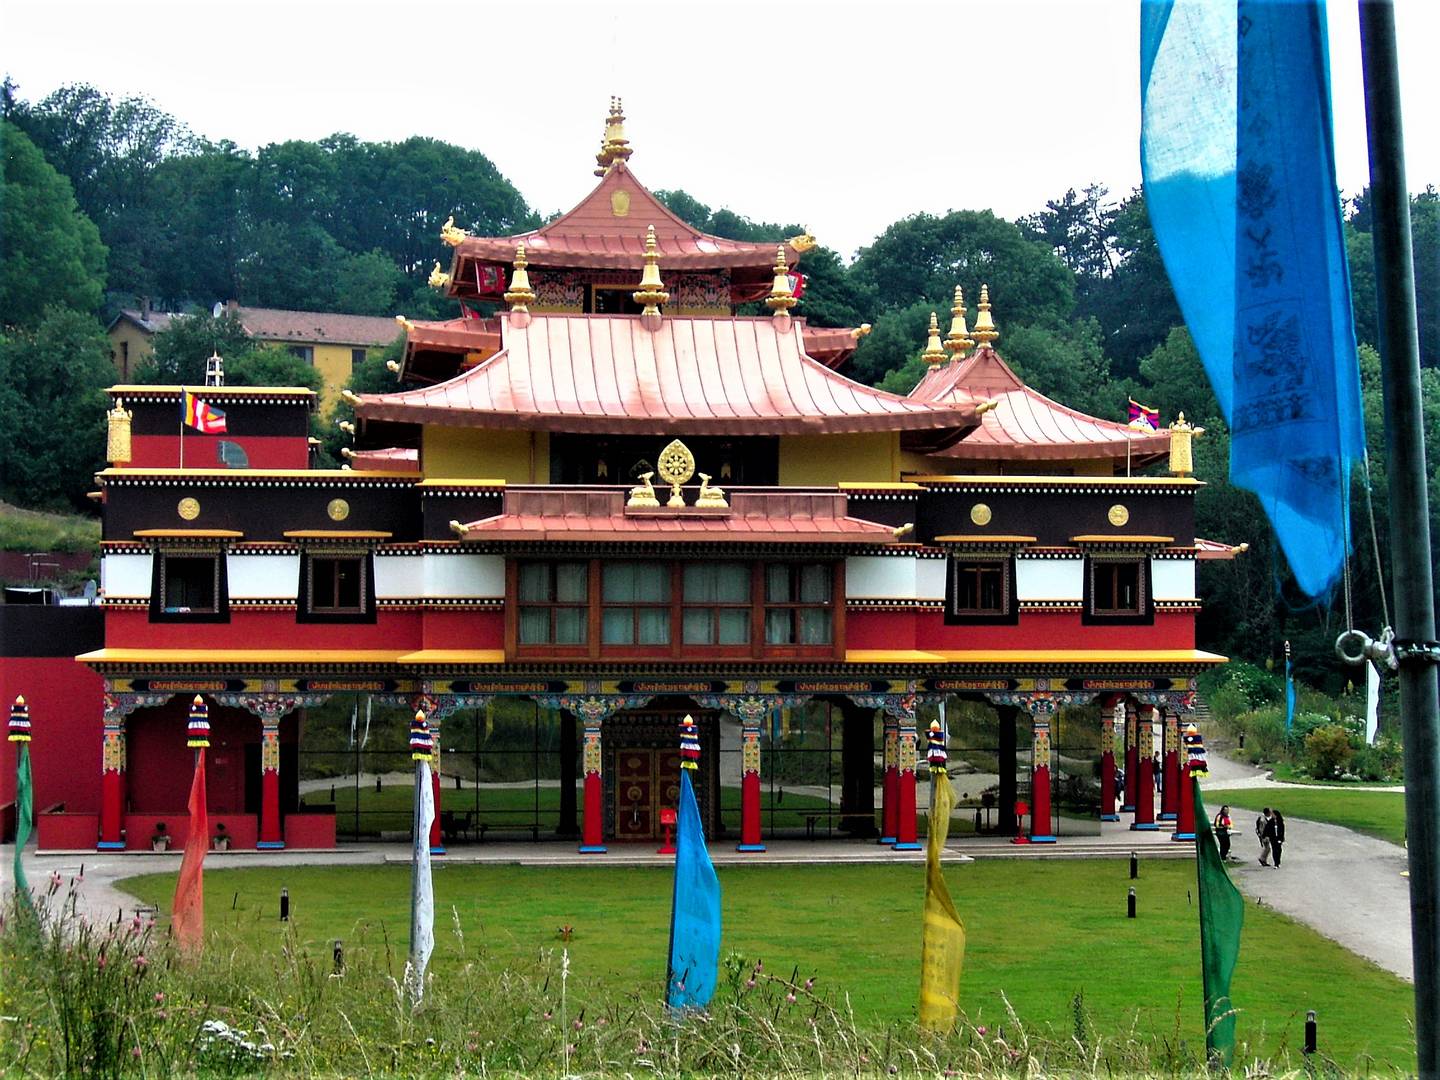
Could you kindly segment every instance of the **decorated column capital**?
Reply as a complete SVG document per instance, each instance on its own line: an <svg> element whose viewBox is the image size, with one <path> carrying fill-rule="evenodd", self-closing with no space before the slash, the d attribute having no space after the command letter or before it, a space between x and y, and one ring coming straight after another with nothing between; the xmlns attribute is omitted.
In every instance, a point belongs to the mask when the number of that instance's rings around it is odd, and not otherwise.
<svg viewBox="0 0 1440 1080"><path fill-rule="evenodd" d="M597 726L605 720L622 710L642 707L652 701L653 695L619 694L606 695L598 694L580 695L533 695L532 700L543 707L568 711L578 717L588 730L593 725Z"/></svg>
<svg viewBox="0 0 1440 1080"><path fill-rule="evenodd" d="M318 706L328 700L331 695L325 694L263 692L259 693L222 693L210 695L216 703L229 707L240 708L261 719L263 725L272 722L277 725L282 718L297 708L306 708Z"/></svg>
<svg viewBox="0 0 1440 1080"><path fill-rule="evenodd" d="M107 721L112 717L123 726L123 719L138 709L163 705L176 695L172 693L138 693L107 690L103 696L104 715Z"/></svg>

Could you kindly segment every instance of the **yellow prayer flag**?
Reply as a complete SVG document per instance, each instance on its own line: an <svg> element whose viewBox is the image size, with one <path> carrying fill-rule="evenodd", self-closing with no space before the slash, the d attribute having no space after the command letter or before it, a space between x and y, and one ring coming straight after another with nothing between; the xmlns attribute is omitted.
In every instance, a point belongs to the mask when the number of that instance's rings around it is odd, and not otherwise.
<svg viewBox="0 0 1440 1080"><path fill-rule="evenodd" d="M947 836L953 800L950 783L943 767L932 765L932 794L928 826L926 886L922 940L922 962L919 1019L920 1027L942 1033L950 1030L958 1016L958 993L966 940L965 928L955 908L942 874L941 855Z"/></svg>

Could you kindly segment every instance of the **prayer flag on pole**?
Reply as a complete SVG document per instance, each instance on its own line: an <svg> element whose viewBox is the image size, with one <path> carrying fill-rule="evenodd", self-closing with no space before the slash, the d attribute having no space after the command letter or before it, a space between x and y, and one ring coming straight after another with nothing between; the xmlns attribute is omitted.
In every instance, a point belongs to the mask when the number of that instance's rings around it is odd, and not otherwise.
<svg viewBox="0 0 1440 1080"><path fill-rule="evenodd" d="M203 889L203 862L209 846L209 834L205 766L205 753L209 736L208 709L200 695L195 695L189 716L187 745L195 751L193 780L189 800L189 828L172 907L172 932L181 951L192 952L201 948L204 932Z"/></svg>
<svg viewBox="0 0 1440 1080"><path fill-rule="evenodd" d="M1291 730L1294 718L1296 701L1296 695L1292 672L1292 659L1290 641L1285 641L1285 726L1287 733Z"/></svg>
<svg viewBox="0 0 1440 1080"><path fill-rule="evenodd" d="M698 768L700 746L693 719L687 715L681 722L681 771L676 843L676 857L667 976L666 1002L672 1010L707 1007L717 986L721 932L721 898L718 880L709 857L691 777Z"/></svg>
<svg viewBox="0 0 1440 1080"><path fill-rule="evenodd" d="M1378 735L1378 715L1380 691L1380 672L1374 661L1367 660L1365 664L1366 682L1366 719L1365 740L1368 745L1373 745Z"/></svg>
<svg viewBox="0 0 1440 1080"><path fill-rule="evenodd" d="M1358 364L1334 160L1324 0L1244 0L1229 4L1205 0L1143 0L1141 8L1142 169L1147 206L1169 277L1231 433L1231 480L1258 495L1299 585L1310 596L1321 596L1339 579L1348 550L1348 492L1351 466L1363 449Z"/></svg>
<svg viewBox="0 0 1440 1080"><path fill-rule="evenodd" d="M1245 902L1231 880L1221 859L1208 814L1205 809L1199 779L1192 776L1195 822L1203 994L1205 1011L1207 1059L1220 1062L1227 1069L1232 1063L1236 1041L1235 1031L1236 1017L1230 994L1231 979L1238 959Z"/></svg>
<svg viewBox="0 0 1440 1080"><path fill-rule="evenodd" d="M1156 430L1159 426L1159 409L1142 405L1132 398L1128 399L1129 409L1128 415L1130 427L1142 430Z"/></svg>
<svg viewBox="0 0 1440 1080"><path fill-rule="evenodd" d="M923 918L919 1023L922 1028L943 1033L951 1030L958 1015L958 993L966 942L966 932L943 877L941 859L953 806L953 794L946 770L945 736L937 719L930 724L928 754L932 786L927 839L926 886Z"/></svg>
<svg viewBox="0 0 1440 1080"><path fill-rule="evenodd" d="M16 745L17 771L16 794L16 830L13 866L13 878L18 908L33 908L28 882L22 866L22 854L33 830L33 780L28 745L31 740L31 730L29 710L23 696L17 696L11 710L8 731L8 740Z"/></svg>
<svg viewBox="0 0 1440 1080"><path fill-rule="evenodd" d="M183 424L205 434L214 434L227 433L225 412L201 400L194 394L186 390L183 396Z"/></svg>
<svg viewBox="0 0 1440 1080"><path fill-rule="evenodd" d="M412 904L409 960L407 966L407 980L412 1002L418 1005L423 995L425 973L434 943L434 907L431 865L430 835L434 817L434 799L430 765L434 743L423 711L417 711L411 729L410 745L415 766L412 865Z"/></svg>

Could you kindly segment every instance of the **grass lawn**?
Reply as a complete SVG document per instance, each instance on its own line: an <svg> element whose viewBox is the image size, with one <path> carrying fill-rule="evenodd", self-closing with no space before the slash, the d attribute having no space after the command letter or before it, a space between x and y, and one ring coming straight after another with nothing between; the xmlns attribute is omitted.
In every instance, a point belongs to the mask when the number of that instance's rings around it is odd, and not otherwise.
<svg viewBox="0 0 1440 1080"><path fill-rule="evenodd" d="M1026 1025L1051 1025L1062 1038L1072 1027L1072 998L1082 992L1098 1033L1112 1036L1131 1027L1155 1039L1201 1040L1198 946L1193 865L1184 861L1146 863L1137 886L1140 918L1125 919L1126 860L984 861L946 869L969 936L961 1002L975 1023L1006 1023L1003 993ZM860 1026L874 1026L913 1015L917 990L923 870L921 865L719 867L726 921L722 950L764 960L767 970L811 974L841 1002L847 993ZM599 867L535 868L455 866L436 869L437 943L433 966L439 979L460 962L454 917L463 929L465 950L483 949L500 962L523 963L559 946L557 927L571 925L572 992L580 1003L614 1000L635 992L660 993L673 876L667 870ZM1413 1070L1412 993L1409 985L1302 926L1264 908L1249 907L1233 993L1249 1055L1299 1050L1306 1009L1318 1010L1323 1052L1353 1069L1367 1057ZM279 889L289 888L294 932L314 956L327 957L334 938L343 938L348 951L393 947L402 957L408 932L409 869L397 866L216 869L206 875L206 909L210 927L231 927L259 951L279 951L285 931L276 918ZM167 909L176 877L166 874L129 879L122 888Z"/></svg>
<svg viewBox="0 0 1440 1080"><path fill-rule="evenodd" d="M1204 790L1205 805L1213 813L1223 803L1258 814L1264 805L1277 806L1286 817L1297 817L1341 826L1397 844L1403 844L1405 836L1404 792L1348 790L1327 787L1304 790L1289 788L1268 789L1242 788ZM1242 835L1247 835L1251 822L1236 821Z"/></svg>

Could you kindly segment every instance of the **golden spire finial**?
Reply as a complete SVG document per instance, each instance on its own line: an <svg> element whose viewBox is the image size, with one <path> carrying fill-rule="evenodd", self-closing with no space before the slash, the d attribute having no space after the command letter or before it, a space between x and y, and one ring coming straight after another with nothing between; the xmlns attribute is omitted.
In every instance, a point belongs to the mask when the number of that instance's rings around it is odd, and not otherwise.
<svg viewBox="0 0 1440 1080"><path fill-rule="evenodd" d="M643 305L642 322L657 325L660 317L659 305L668 301L670 295L664 289L658 265L659 256L654 225L650 224L647 228L644 250L644 267L637 291L633 293L634 301Z"/></svg>
<svg viewBox="0 0 1440 1080"><path fill-rule="evenodd" d="M930 368L938 367L947 359L946 354L941 342L937 315L933 311L930 317L928 342L922 356Z"/></svg>
<svg viewBox="0 0 1440 1080"><path fill-rule="evenodd" d="M972 336L978 347L983 348L992 347L993 343L1000 336L995 326L991 312L991 306L988 294L988 284L982 284L978 311Z"/></svg>
<svg viewBox="0 0 1440 1080"><path fill-rule="evenodd" d="M778 246L771 292L764 302L776 317L785 315L798 303L790 283L788 265L785 257L784 244Z"/></svg>
<svg viewBox="0 0 1440 1080"><path fill-rule="evenodd" d="M531 286L527 271L528 261L525 254L524 243L517 244L510 286L504 294L504 299L510 306L512 312L528 314L528 305L536 300L536 295Z"/></svg>
<svg viewBox="0 0 1440 1080"><path fill-rule="evenodd" d="M952 318L948 334L944 342L944 349L955 358L962 358L974 343L969 334L966 323L967 310L965 306L962 287L957 285L954 294L954 302L951 310Z"/></svg>
<svg viewBox="0 0 1440 1080"><path fill-rule="evenodd" d="M616 160L627 160L633 151L625 137L624 126L625 119L620 98L612 95L610 108L600 150L596 157L597 167L594 174L603 177Z"/></svg>

